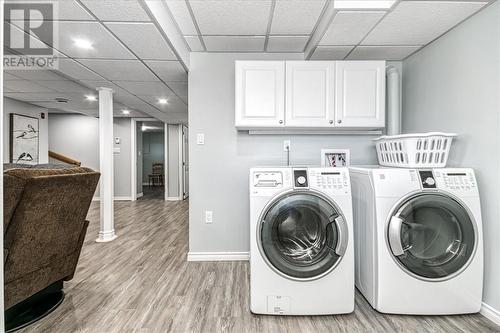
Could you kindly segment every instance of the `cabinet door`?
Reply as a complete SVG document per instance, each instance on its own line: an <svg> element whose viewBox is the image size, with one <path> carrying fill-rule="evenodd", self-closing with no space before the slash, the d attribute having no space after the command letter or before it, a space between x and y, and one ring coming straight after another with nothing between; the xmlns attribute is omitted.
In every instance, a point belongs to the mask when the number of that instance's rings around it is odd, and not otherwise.
<svg viewBox="0 0 500 333"><path fill-rule="evenodd" d="M285 65L283 61L236 61L236 65L235 120L235 126L242 128L275 127L284 127L284 91L285 73L284 69Z"/></svg>
<svg viewBox="0 0 500 333"><path fill-rule="evenodd" d="M335 89L335 62L329 61L286 61L286 98L285 107L286 127L334 127Z"/></svg>
<svg viewBox="0 0 500 333"><path fill-rule="evenodd" d="M385 126L385 61L340 61L336 63L336 105L335 120L337 126L346 127L361 127L380 128Z"/></svg>

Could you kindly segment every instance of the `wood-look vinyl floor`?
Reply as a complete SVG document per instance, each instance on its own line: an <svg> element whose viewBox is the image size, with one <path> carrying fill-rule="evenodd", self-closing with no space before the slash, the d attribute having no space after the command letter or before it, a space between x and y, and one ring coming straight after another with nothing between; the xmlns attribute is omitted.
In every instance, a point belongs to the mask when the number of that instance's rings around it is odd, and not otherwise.
<svg viewBox="0 0 500 333"><path fill-rule="evenodd" d="M249 266L247 262L186 262L188 246L188 202L165 202L160 199L140 199L136 202L115 202L115 224L118 238L110 243L95 243L99 226L99 204L93 202L89 213L90 224L77 271L73 280L65 284L66 297L61 306L45 318L20 332L90 332L94 333L109 332L239 332L420 332L500 332L500 328L479 314L463 316L409 316L383 315L373 310L360 294L356 294L356 311L350 315L285 317L254 315L249 312Z"/></svg>

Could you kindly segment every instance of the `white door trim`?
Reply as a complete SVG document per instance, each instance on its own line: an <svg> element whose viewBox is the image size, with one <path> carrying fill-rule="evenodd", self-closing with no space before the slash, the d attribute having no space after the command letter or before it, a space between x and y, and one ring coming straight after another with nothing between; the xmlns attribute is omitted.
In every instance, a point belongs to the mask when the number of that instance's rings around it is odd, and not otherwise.
<svg viewBox="0 0 500 333"><path fill-rule="evenodd" d="M179 195L180 200L182 200L184 191L183 176L183 126L182 124L178 124L179 139L178 148L178 155L179 161L178 165L179 175L178 179L179 179L178 183L179 183Z"/></svg>
<svg viewBox="0 0 500 333"><path fill-rule="evenodd" d="M168 188L169 180L169 174L168 155L169 151L168 146L169 139L168 141L169 134L168 125L166 122L164 125L164 150L165 164L164 169L165 173L164 180L164 200L167 201L171 201L169 198L169 186Z"/></svg>
<svg viewBox="0 0 500 333"><path fill-rule="evenodd" d="M136 132L137 122L159 122L160 120L153 118L132 118L131 128L131 161L132 165L131 170L131 195L132 201L136 201L138 197L142 197L144 193L137 194L137 134ZM167 171L168 163L168 156L167 152L168 146L168 136L167 125L168 124L164 123L164 147L165 151L164 158L164 169L165 173L164 182L164 189L165 194L164 199L166 202L168 195L168 175ZM144 179L143 182L144 185Z"/></svg>
<svg viewBox="0 0 500 333"><path fill-rule="evenodd" d="M137 201L137 120L131 117L131 191L130 196L132 201Z"/></svg>

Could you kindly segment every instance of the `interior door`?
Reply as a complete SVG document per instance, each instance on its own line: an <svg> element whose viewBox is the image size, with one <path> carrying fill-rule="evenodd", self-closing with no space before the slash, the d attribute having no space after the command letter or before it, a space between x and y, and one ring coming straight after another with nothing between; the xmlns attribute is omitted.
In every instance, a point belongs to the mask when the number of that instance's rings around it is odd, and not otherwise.
<svg viewBox="0 0 500 333"><path fill-rule="evenodd" d="M271 268L285 277L297 280L307 280L320 278L332 270L340 261L346 250L348 238L345 219L339 209L328 199L311 191L295 191L276 198L265 211L260 222L258 232L259 245L262 254Z"/></svg>
<svg viewBox="0 0 500 333"><path fill-rule="evenodd" d="M337 127L367 127L376 128L385 126L385 61L340 61L336 63L336 104L335 119Z"/></svg>
<svg viewBox="0 0 500 333"><path fill-rule="evenodd" d="M460 203L448 195L436 193L427 193L413 196L403 203L392 216L388 228L388 239L392 253L403 269L415 277L427 279L445 279L450 278L459 273L469 264L476 247L476 231L475 222L466 208Z"/></svg>
<svg viewBox="0 0 500 333"><path fill-rule="evenodd" d="M189 156L188 133L188 127L183 125L182 128L182 161L183 173L182 177L183 181L183 199L186 199L189 195Z"/></svg>
<svg viewBox="0 0 500 333"><path fill-rule="evenodd" d="M286 119L285 123L287 127L334 127L335 93L335 62L329 61L286 61L286 94L285 113Z"/></svg>

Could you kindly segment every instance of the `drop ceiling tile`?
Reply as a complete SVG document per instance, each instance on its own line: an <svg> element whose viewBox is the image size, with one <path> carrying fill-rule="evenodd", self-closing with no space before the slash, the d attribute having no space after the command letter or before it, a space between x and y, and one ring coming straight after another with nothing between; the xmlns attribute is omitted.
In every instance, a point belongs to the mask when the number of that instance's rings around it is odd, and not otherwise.
<svg viewBox="0 0 500 333"><path fill-rule="evenodd" d="M87 59L79 61L89 68L98 73L108 80L115 81L115 80L134 81L157 81L158 79L138 60L108 60Z"/></svg>
<svg viewBox="0 0 500 333"><path fill-rule="evenodd" d="M139 3L139 1L131 0L82 0L83 4L95 15L102 21L152 21Z"/></svg>
<svg viewBox="0 0 500 333"><path fill-rule="evenodd" d="M135 95L149 95L158 97L161 96L169 96L174 93L163 83L159 81L154 82L130 81L114 81L114 83L132 93Z"/></svg>
<svg viewBox="0 0 500 333"><path fill-rule="evenodd" d="M39 93L44 92L52 92L56 91L54 90L42 85L40 85L34 82L26 80L13 80L11 81L5 81L4 83L5 87L12 91L17 92ZM49 82L58 82L56 81L46 81Z"/></svg>
<svg viewBox="0 0 500 333"><path fill-rule="evenodd" d="M202 35L266 35L271 5L271 0L190 0L191 6Z"/></svg>
<svg viewBox="0 0 500 333"><path fill-rule="evenodd" d="M52 71L46 70L8 70L3 73L6 73L14 75L20 79L33 80L59 80L64 79L61 75L55 74L57 73Z"/></svg>
<svg viewBox="0 0 500 333"><path fill-rule="evenodd" d="M60 33L59 40L59 50L73 58L103 58L126 59L133 59L136 57L128 51L122 44L99 23L95 22L59 22L59 29ZM88 49L78 47L74 44L76 39L80 39L88 41L92 43L92 47Z"/></svg>
<svg viewBox="0 0 500 333"><path fill-rule="evenodd" d="M73 0L60 0L56 1L57 5L57 9L58 13L56 19L61 20L81 20L92 21L96 19L84 9L77 1Z"/></svg>
<svg viewBox="0 0 500 333"><path fill-rule="evenodd" d="M264 51L265 36L203 36L203 37L207 51Z"/></svg>
<svg viewBox="0 0 500 333"><path fill-rule="evenodd" d="M197 31L191 15L187 6L186 0L166 0L167 5L169 9L176 21L179 28L184 35L196 35Z"/></svg>
<svg viewBox="0 0 500 333"><path fill-rule="evenodd" d="M188 83L186 82L171 82L170 84L169 82L169 87L185 102L187 103L188 101Z"/></svg>
<svg viewBox="0 0 500 333"><path fill-rule="evenodd" d="M13 98L30 102L44 102L55 103L55 98L65 98L69 100L69 103L59 103L62 104L73 104L83 108L97 107L99 103L95 102L86 101L84 94L74 93L66 93L48 92L46 93L9 93Z"/></svg>
<svg viewBox="0 0 500 333"><path fill-rule="evenodd" d="M204 48L201 42L199 37L196 35L192 35L194 36L184 36L185 39L192 53L193 52L203 52L204 50Z"/></svg>
<svg viewBox="0 0 500 333"><path fill-rule="evenodd" d="M167 43L154 24L150 23L142 23L130 22L128 23L107 23L106 26L140 58L143 59L170 60L178 60Z"/></svg>
<svg viewBox="0 0 500 333"><path fill-rule="evenodd" d="M29 38L29 43L30 47L34 48L45 49L52 49L52 53L55 54L55 50L50 46L43 42L37 37L26 32L24 28L28 29L29 25L26 21L13 21L10 23L4 22L5 29L10 28L10 45L4 44L8 47L12 45L24 45L24 41L26 37ZM34 20L31 23L35 25L42 22ZM15 54L11 53L9 50L9 54Z"/></svg>
<svg viewBox="0 0 500 333"><path fill-rule="evenodd" d="M73 79L80 80L102 80L103 78L97 74L86 68L76 61L71 59L59 59L59 67L58 71L69 77Z"/></svg>
<svg viewBox="0 0 500 333"><path fill-rule="evenodd" d="M36 81L36 83L40 85L48 88L52 90L53 91L67 93L77 93L86 94L91 92L90 89L74 82L69 80L64 80L56 81L52 80L54 81Z"/></svg>
<svg viewBox="0 0 500 333"><path fill-rule="evenodd" d="M320 16L325 5L325 0L312 0L308 1L300 0L277 0L274 12L270 33L273 34L311 34Z"/></svg>
<svg viewBox="0 0 500 333"><path fill-rule="evenodd" d="M144 61L160 78L166 82L175 81L187 81L187 73L182 65L177 61Z"/></svg>
<svg viewBox="0 0 500 333"><path fill-rule="evenodd" d="M102 80L81 80L80 83L85 86L90 88L91 90L96 91L98 88L103 87L113 89L114 96L115 96L119 94L128 94L125 90L110 81Z"/></svg>
<svg viewBox="0 0 500 333"><path fill-rule="evenodd" d="M3 80L5 81L16 80L20 80L20 78L12 74L6 73L4 70L3 76Z"/></svg>
<svg viewBox="0 0 500 333"><path fill-rule="evenodd" d="M358 46L351 52L347 58L347 60L401 60L403 59L412 53L418 50L422 46Z"/></svg>
<svg viewBox="0 0 500 333"><path fill-rule="evenodd" d="M376 24L385 14L385 12L354 11L340 11L335 16L318 45L357 45Z"/></svg>
<svg viewBox="0 0 500 333"><path fill-rule="evenodd" d="M355 46L318 46L315 50L310 60L343 60Z"/></svg>
<svg viewBox="0 0 500 333"><path fill-rule="evenodd" d="M483 7L486 3L482 2L418 1L408 1L399 3L394 10L385 17L370 33L362 43L364 45L425 45L441 35L454 26Z"/></svg>
<svg viewBox="0 0 500 333"><path fill-rule="evenodd" d="M269 36L267 48L267 52L303 52L308 40L309 40L309 36Z"/></svg>
<svg viewBox="0 0 500 333"><path fill-rule="evenodd" d="M179 98L175 96L170 96L166 99L168 99L168 104L159 104L158 102L158 98L154 96L144 96L140 95L142 96L137 96L139 97L150 104L155 106L158 109L164 112L182 112L187 109L187 105Z"/></svg>

